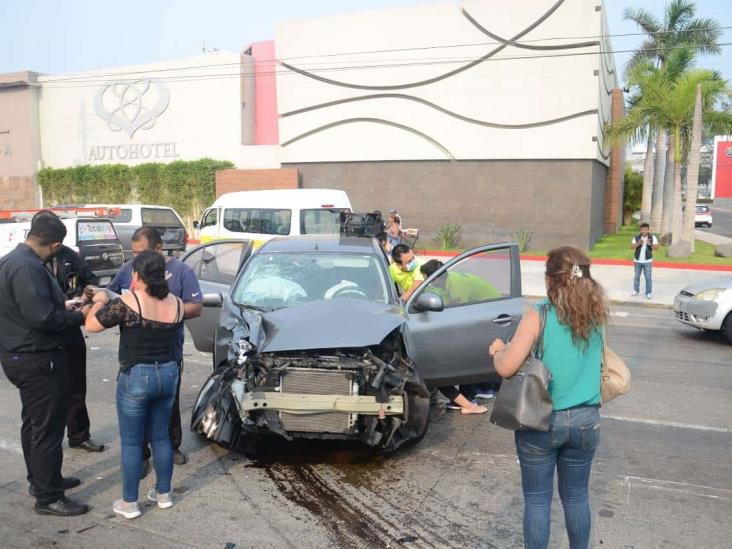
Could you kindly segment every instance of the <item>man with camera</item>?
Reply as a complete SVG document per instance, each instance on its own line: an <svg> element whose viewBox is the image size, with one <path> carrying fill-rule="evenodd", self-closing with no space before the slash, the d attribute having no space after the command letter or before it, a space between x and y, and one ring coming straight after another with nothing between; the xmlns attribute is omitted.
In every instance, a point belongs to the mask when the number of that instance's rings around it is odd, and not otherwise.
<svg viewBox="0 0 732 549"><path fill-rule="evenodd" d="M633 296L638 296L640 289L640 277L642 272L645 279L645 295L649 301L652 297L652 270L653 252L657 250L659 246L659 242L655 235L650 234L650 228L648 223L642 223L640 226L640 234L636 235L632 240L630 248L634 251L634 287Z"/></svg>
<svg viewBox="0 0 732 549"><path fill-rule="evenodd" d="M21 440L31 495L36 498L35 511L39 514L62 516L80 515L88 512L88 506L65 498L65 490L80 485L80 479L71 477L63 478L61 474L63 457L62 444L67 415L68 391L65 354L62 347L64 334L81 326L90 306L75 310L75 304L66 305L65 295L44 264L59 252L67 231L65 225L55 216L40 216L33 220L25 242L20 244L0 261L0 362L9 381L19 389L22 405Z"/></svg>

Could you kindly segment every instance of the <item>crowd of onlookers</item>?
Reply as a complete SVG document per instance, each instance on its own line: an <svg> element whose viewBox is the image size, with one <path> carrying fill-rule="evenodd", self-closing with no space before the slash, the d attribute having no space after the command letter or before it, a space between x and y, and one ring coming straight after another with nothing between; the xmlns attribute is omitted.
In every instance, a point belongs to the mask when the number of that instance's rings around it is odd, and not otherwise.
<svg viewBox="0 0 732 549"><path fill-rule="evenodd" d="M119 370L115 393L121 445L122 497L113 504L114 512L129 519L140 516L138 486L152 459L157 481L146 497L162 508L172 507L171 482L174 464L185 464L187 457L179 451L182 435L179 402L180 380L183 367L183 321L201 314L201 291L193 271L176 258L163 256L160 235L153 229L142 227L133 236L134 259L124 265L106 290L93 287L93 278L62 244L67 229L54 213L44 210L34 216L26 241L0 261L0 362L9 381L19 389L22 406L21 440L31 495L36 498L35 510L40 514L69 516L87 513L89 506L67 498L64 492L82 483L78 478L62 477L62 440L67 430L70 448L92 452L104 451L104 446L92 440L85 402L86 382L85 345L80 326L93 333L119 326ZM549 252L545 276L548 300L526 311L510 344L500 340L486 342L486 351L492 358L496 372L506 379L515 374L533 350L538 338L543 337L543 362L551 372L550 392L554 411L547 431L524 429L515 432L524 496L524 537L526 548L544 548L548 545L554 474L556 470L571 548L586 548L589 542L591 524L588 493L591 465L599 440L600 372L608 310L602 287L591 277L589 257L578 249L565 247ZM433 278L442 265L437 259L421 263L412 248L402 242L401 217L393 210L382 244L391 258L389 271L405 302L427 278L433 277L431 290L449 304L465 299L484 301L498 297L496 289L479 277L447 273ZM483 414L488 409L475 399L492 399L495 386L440 387L451 406L465 414Z"/></svg>

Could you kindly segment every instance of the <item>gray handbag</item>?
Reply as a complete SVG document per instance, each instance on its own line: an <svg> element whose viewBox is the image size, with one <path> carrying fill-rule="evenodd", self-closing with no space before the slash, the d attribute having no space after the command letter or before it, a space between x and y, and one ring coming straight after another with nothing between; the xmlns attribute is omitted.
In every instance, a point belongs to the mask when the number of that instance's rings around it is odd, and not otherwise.
<svg viewBox="0 0 732 549"><path fill-rule="evenodd" d="M540 333L532 351L525 361L514 375L503 380L492 410L490 421L498 426L511 430L529 430L548 431L553 410L553 402L548 390L551 374L542 361L544 332L548 307L548 303L539 308L540 320Z"/></svg>

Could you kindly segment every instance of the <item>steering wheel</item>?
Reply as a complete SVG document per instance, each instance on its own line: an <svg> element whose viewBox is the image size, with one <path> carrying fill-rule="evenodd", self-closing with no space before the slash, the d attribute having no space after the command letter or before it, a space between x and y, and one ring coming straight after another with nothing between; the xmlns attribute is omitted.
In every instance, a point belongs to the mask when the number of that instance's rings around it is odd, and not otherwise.
<svg viewBox="0 0 732 549"><path fill-rule="evenodd" d="M333 294L332 299L339 298L339 297L348 298L364 299L367 300L369 299L366 293L362 290L358 288L354 287L345 287L338 290Z"/></svg>

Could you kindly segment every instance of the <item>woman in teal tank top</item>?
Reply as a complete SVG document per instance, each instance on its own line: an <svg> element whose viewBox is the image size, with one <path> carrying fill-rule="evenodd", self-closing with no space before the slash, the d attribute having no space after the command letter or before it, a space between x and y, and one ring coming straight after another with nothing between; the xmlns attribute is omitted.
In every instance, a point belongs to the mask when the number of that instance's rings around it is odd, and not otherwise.
<svg viewBox="0 0 732 549"><path fill-rule="evenodd" d="M609 310L603 289L590 275L590 258L577 248L561 247L550 252L546 264L547 300L526 312L509 346L498 339L489 346L496 371L505 378L514 375L533 349L540 332L539 307L547 306L543 361L552 374L549 389L554 408L548 432L530 430L516 431L515 440L521 469L524 500L524 542L527 549L544 549L549 546L551 505L555 470L557 471L559 492L564 509L566 527L571 549L586 549L589 545L591 522L588 489L592 462L599 440L600 378L604 328L608 320Z"/></svg>

